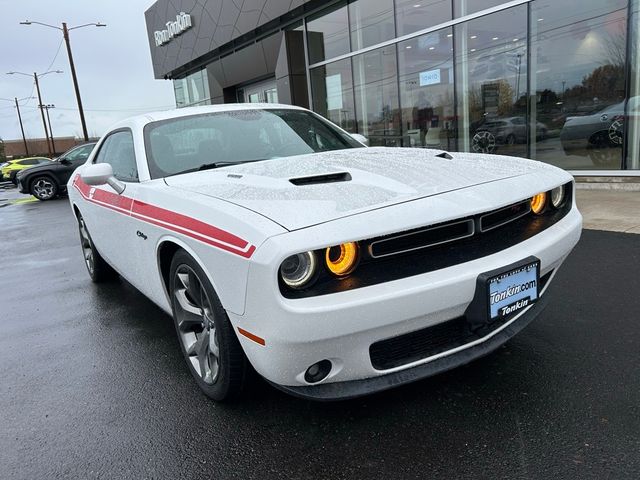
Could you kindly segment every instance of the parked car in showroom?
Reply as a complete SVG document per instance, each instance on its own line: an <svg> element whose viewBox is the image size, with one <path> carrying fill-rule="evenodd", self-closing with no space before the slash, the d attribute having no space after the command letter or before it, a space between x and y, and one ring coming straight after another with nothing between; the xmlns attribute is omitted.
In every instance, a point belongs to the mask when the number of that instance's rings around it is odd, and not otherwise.
<svg viewBox="0 0 640 480"><path fill-rule="evenodd" d="M582 218L575 205L572 175L551 165L520 158L407 148L366 147L351 135L313 112L293 106L261 104L226 104L147 114L120 122L105 134L88 160L73 174L68 187L71 206L78 224L83 255L91 279L97 283L112 278L116 272L173 317L183 356L199 387L214 400L234 399L242 390L251 366L275 387L301 397L326 400L355 397L414 381L461 365L493 351L532 321L543 309L551 280L580 237Z"/></svg>
<svg viewBox="0 0 640 480"><path fill-rule="evenodd" d="M21 193L30 193L38 199L44 201L52 199L59 195L66 193L67 183L71 175L75 169L86 161L96 144L95 142L91 142L74 147L61 155L53 161L19 172L16 176L16 181L18 188Z"/></svg>
<svg viewBox="0 0 640 480"><path fill-rule="evenodd" d="M0 169L1 175L0 179L4 180L8 180L15 184L17 183L16 176L18 172L40 165L51 163L51 159L44 157L29 157L20 159L10 160L0 165Z"/></svg>

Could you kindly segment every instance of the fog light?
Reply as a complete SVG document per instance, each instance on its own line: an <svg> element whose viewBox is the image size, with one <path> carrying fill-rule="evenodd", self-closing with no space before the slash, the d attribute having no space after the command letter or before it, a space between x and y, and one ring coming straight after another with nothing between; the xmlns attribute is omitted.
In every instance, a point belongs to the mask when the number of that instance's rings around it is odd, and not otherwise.
<svg viewBox="0 0 640 480"><path fill-rule="evenodd" d="M330 373L332 366L331 361L325 359L310 366L306 371L304 377L305 381L309 383L315 383L319 382L325 378Z"/></svg>
<svg viewBox="0 0 640 480"><path fill-rule="evenodd" d="M536 195L532 197L531 202L531 207L532 211L536 214L541 214L544 210L547 200L547 194L543 192Z"/></svg>
<svg viewBox="0 0 640 480"><path fill-rule="evenodd" d="M565 189L564 185L552 189L551 194L551 202L554 208L559 208L564 203L565 195Z"/></svg>

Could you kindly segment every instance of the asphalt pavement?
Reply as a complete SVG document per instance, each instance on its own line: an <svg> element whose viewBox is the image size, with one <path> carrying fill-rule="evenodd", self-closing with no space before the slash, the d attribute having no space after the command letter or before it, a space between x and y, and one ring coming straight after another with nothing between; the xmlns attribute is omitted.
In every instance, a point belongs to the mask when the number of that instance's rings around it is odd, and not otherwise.
<svg viewBox="0 0 640 480"><path fill-rule="evenodd" d="M640 282L640 235L587 230L548 292L550 303L542 316L497 352L464 367L404 387L352 401L324 404L292 398L259 381L244 400L234 405L215 404L200 393L182 360L171 319L125 281L99 286L91 284L83 263L75 222L66 199L5 205L0 211L0 479L98 478L239 479L261 478L394 479L468 478L473 479L637 479L640 474Z"/></svg>

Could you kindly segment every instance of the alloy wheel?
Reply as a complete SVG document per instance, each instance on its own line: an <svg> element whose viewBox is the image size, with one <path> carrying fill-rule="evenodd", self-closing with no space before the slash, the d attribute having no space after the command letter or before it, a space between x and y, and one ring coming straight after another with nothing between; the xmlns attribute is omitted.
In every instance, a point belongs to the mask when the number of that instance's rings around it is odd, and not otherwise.
<svg viewBox="0 0 640 480"><path fill-rule="evenodd" d="M50 199L54 195L54 191L55 187L52 181L48 179L44 178L38 178L34 183L32 187L34 195L38 198L44 200Z"/></svg>
<svg viewBox="0 0 640 480"><path fill-rule="evenodd" d="M197 274L189 266L182 264L176 269L173 295L175 300L174 305L179 337L190 363L194 370L206 384L213 385L218 377L220 366L220 354L215 317L209 296Z"/></svg>
<svg viewBox="0 0 640 480"><path fill-rule="evenodd" d="M84 260L91 275L94 271L94 259L93 250L90 238L84 221L81 217L79 220L79 227L81 239L81 245L83 252Z"/></svg>

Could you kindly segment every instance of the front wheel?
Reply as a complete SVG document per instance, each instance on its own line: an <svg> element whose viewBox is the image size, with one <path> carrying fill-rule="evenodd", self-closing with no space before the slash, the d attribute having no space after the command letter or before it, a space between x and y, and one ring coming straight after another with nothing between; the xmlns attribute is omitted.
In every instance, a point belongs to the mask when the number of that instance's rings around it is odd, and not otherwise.
<svg viewBox="0 0 640 480"><path fill-rule="evenodd" d="M50 177L46 176L40 176L33 179L31 183L30 191L32 195L41 201L45 201L49 200L53 198L57 195L58 191L58 187L55 181L53 181Z"/></svg>
<svg viewBox="0 0 640 480"><path fill-rule="evenodd" d="M249 367L248 362L218 297L204 272L195 260L184 251L180 250L175 255L172 261L170 271L170 288L173 317L181 349L190 371L203 392L212 399L220 401L236 398L244 388Z"/></svg>
<svg viewBox="0 0 640 480"><path fill-rule="evenodd" d="M78 216L78 224L82 249L86 267L93 283L101 283L117 277L117 273L109 266L96 249L83 218L79 213Z"/></svg>

